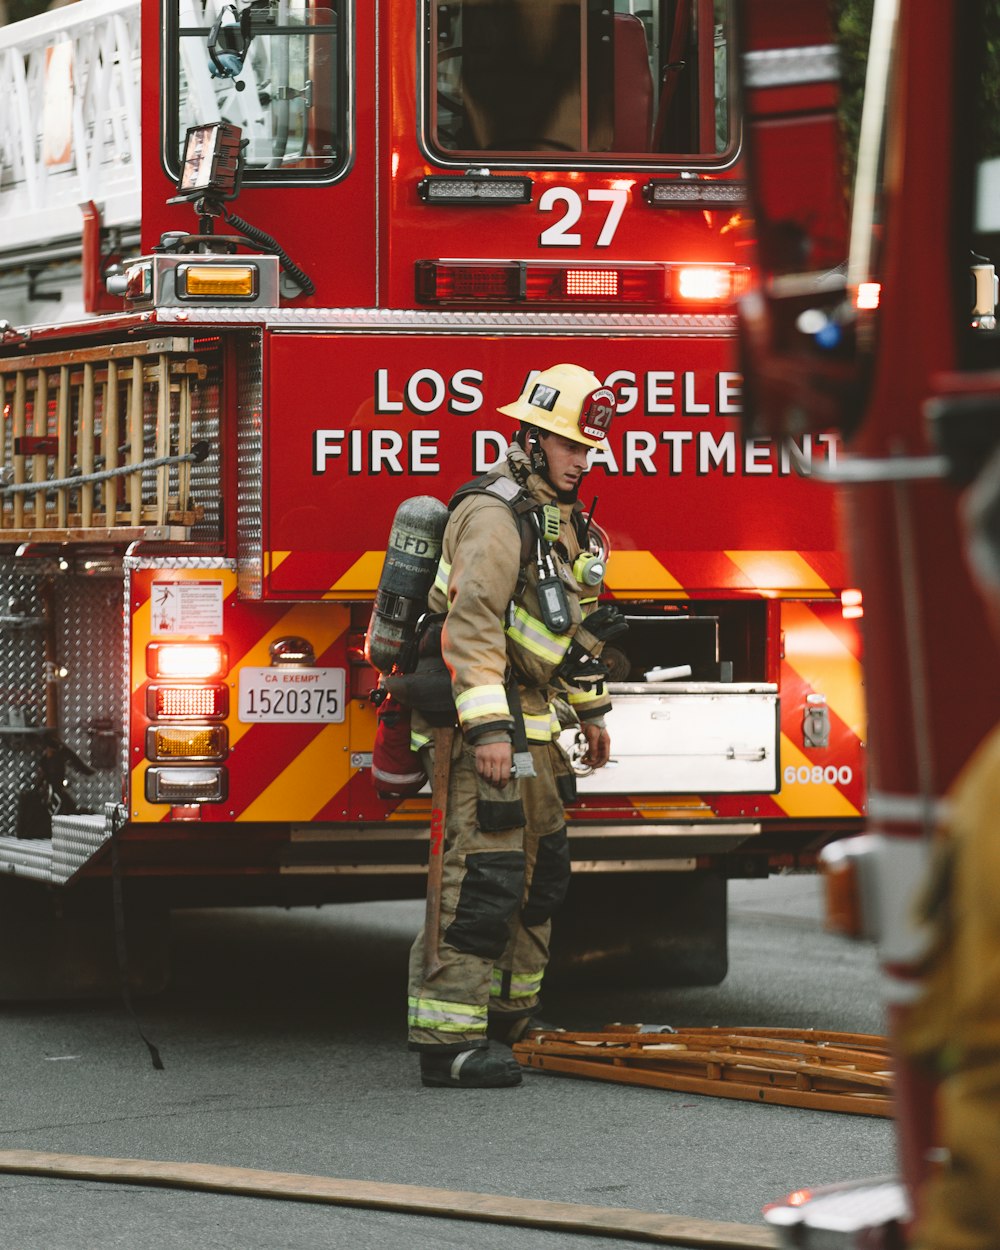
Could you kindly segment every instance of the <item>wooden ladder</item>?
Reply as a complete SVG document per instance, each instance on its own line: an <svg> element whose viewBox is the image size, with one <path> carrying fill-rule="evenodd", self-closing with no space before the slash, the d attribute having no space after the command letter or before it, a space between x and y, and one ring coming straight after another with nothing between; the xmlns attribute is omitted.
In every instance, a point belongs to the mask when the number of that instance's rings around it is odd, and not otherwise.
<svg viewBox="0 0 1000 1250"><path fill-rule="evenodd" d="M5 424L0 437L5 481L0 489L0 542L129 540L148 536L182 538L203 513L190 499L191 460L144 468L144 437L147 424L155 423L155 459L191 455L191 382L206 377L207 367L191 355L189 339L159 339L0 360L0 402ZM151 479L144 501L143 475ZM120 475L99 477L106 470L120 471Z"/></svg>
<svg viewBox="0 0 1000 1250"><path fill-rule="evenodd" d="M696 1028L665 1031L640 1025L614 1024L595 1032L535 1031L513 1048L520 1064L546 1072L788 1106L887 1117L892 1117L892 1082L887 1038L874 1035L790 1029Z"/></svg>

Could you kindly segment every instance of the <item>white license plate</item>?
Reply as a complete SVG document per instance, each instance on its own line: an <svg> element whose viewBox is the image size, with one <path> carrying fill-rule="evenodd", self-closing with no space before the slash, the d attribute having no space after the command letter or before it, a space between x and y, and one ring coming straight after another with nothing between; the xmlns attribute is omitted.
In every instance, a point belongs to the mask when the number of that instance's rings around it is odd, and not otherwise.
<svg viewBox="0 0 1000 1250"><path fill-rule="evenodd" d="M321 668L286 670L274 667L242 668L239 674L238 718L242 722L342 722L345 718L345 700L346 670L342 668Z"/></svg>

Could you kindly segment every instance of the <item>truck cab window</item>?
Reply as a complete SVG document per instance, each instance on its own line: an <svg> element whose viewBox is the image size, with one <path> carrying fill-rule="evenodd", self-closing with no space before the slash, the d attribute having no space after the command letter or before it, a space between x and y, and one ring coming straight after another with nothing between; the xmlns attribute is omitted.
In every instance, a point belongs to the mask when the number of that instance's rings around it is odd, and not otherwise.
<svg viewBox="0 0 1000 1250"><path fill-rule="evenodd" d="M492 156L547 158L680 156L716 162L731 149L735 136L730 85L730 14L727 0L568 0L451 0L427 5L429 61L426 123L431 145L442 157L485 158Z"/></svg>
<svg viewBox="0 0 1000 1250"><path fill-rule="evenodd" d="M249 182L329 182L343 172L348 163L346 113L346 37L344 0L325 0L322 8L307 0L241 0L229 5L210 0L167 0L164 100L165 119L164 158L168 171L174 176L187 127L223 121L239 126L246 141L244 178Z"/></svg>
<svg viewBox="0 0 1000 1250"><path fill-rule="evenodd" d="M964 83L968 96L959 104L971 109L975 121L971 128L972 204L972 224L969 261L971 277L971 312L969 332L965 337L965 359L970 367L995 368L1000 360L1000 331L997 327L996 305L998 292L994 272L1000 269L1000 114L1000 7L992 0L984 0L978 10L974 55L976 59L973 89Z"/></svg>

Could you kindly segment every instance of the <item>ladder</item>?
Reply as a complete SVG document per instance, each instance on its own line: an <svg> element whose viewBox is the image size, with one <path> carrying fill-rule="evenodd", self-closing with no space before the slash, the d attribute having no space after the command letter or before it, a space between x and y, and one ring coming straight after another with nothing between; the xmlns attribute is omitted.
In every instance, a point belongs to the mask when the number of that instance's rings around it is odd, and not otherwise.
<svg viewBox="0 0 1000 1250"><path fill-rule="evenodd" d="M0 542L109 540L123 543L142 538L186 538L204 511L191 500L191 466L201 453L192 443L192 388L207 377L207 367L190 353L190 339L162 338L0 360Z"/></svg>
<svg viewBox="0 0 1000 1250"><path fill-rule="evenodd" d="M886 1117L892 1117L892 1082L887 1038L873 1035L790 1029L718 1028L664 1029L660 1026L616 1024L597 1032L535 1031L512 1048L520 1064L542 1071L657 1088L804 1108Z"/></svg>
<svg viewBox="0 0 1000 1250"><path fill-rule="evenodd" d="M99 207L104 226L136 225L140 219L141 146L140 135L140 0L80 0L73 4L0 28L0 161L0 246L5 253L60 239L80 238L82 222L80 205L92 200Z"/></svg>

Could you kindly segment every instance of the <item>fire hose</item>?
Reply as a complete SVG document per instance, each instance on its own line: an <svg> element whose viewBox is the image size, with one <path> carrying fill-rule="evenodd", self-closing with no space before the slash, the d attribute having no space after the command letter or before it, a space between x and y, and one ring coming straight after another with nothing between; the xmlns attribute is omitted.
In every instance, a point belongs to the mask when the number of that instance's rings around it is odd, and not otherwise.
<svg viewBox="0 0 1000 1250"><path fill-rule="evenodd" d="M204 1164L95 1157L21 1150L0 1151L0 1173L30 1175L192 1190L301 1201L577 1233L710 1250L777 1250L776 1235L765 1227L710 1221L634 1209L603 1207L398 1184L352 1180Z"/></svg>
<svg viewBox="0 0 1000 1250"><path fill-rule="evenodd" d="M662 1026L618 1024L590 1034L539 1030L514 1047L521 1064L560 1074L824 1110L882 1116L891 1115L891 1078L885 1037L798 1029L702 1028L676 1030ZM593 1235L710 1250L777 1250L777 1236L768 1228L624 1208L612 1208L406 1185L264 1171L215 1165L93 1157L16 1150L0 1152L0 1172L184 1189L311 1202Z"/></svg>

